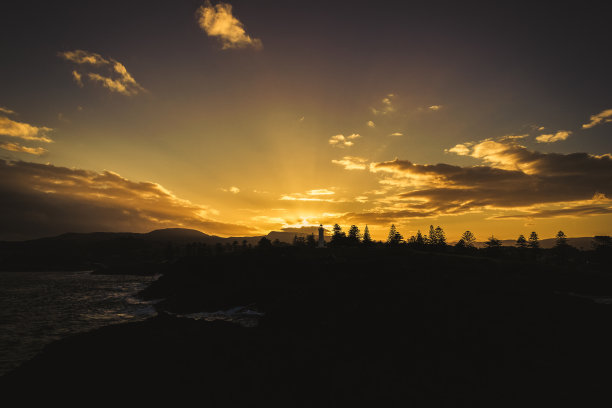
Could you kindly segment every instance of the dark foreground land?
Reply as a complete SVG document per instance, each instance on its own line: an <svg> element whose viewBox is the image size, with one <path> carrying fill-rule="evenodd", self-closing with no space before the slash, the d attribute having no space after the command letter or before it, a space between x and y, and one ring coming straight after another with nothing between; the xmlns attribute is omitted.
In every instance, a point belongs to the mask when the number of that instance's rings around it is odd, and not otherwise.
<svg viewBox="0 0 612 408"><path fill-rule="evenodd" d="M598 304L585 297L570 296L569 292L612 297L612 276L607 273L524 261L380 248L299 249L290 247L246 251L224 255L183 258L142 294L149 299L163 298L159 316L143 322L112 326L59 341L47 347L43 353L0 380L4 390L35 389L41 385L69 395L76 390L96 390L96 395L127 389L135 395L153 397L160 393L179 395L185 392L198 395L198 406L294 406L317 407L357 405L467 407L534 406L606 404L611 395L612 343L612 305ZM244 327L234 323L197 321L172 315L249 306L265 314L256 327Z"/></svg>

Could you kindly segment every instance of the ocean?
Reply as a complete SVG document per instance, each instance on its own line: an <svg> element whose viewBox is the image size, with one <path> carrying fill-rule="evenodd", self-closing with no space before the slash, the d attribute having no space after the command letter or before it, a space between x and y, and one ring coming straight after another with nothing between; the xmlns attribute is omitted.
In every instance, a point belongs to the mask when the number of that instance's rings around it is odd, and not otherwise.
<svg viewBox="0 0 612 408"><path fill-rule="evenodd" d="M119 323L144 320L156 314L152 302L141 301L134 296L157 277L122 275L94 275L89 271L82 272L0 272L0 375L7 373L37 354L49 343L73 334L92 330L104 326Z"/></svg>

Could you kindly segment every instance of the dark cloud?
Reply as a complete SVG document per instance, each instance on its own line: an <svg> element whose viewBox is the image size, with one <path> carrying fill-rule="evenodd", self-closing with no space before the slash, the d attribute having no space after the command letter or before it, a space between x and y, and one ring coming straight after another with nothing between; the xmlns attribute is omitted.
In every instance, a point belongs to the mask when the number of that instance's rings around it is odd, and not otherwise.
<svg viewBox="0 0 612 408"><path fill-rule="evenodd" d="M365 224L376 225L393 223L401 219L420 218L424 218L438 215L436 211L432 209L424 209L396 210L388 210L384 209L360 212L352 212L339 215L335 215L322 219L321 222L325 224L333 224L338 223L342 225L348 225L353 224L358 225Z"/></svg>
<svg viewBox="0 0 612 408"><path fill-rule="evenodd" d="M422 165L399 159L372 164L370 169L403 188L396 198L406 201L405 207L418 213L426 207L431 215L456 214L488 208L507 209L519 207L527 209L541 204L574 203L569 210L533 211L541 217L550 217L577 214L587 215L608 213L605 206L577 207L597 197L612 196L612 160L610 155L595 156L584 153L563 154L533 152L521 146L490 141L486 141L470 147L469 155L482 160L490 165L464 167L446 164ZM397 212L380 210L385 214L394 214Z"/></svg>
<svg viewBox="0 0 612 408"><path fill-rule="evenodd" d="M496 219L514 219L537 218L571 217L579 217L593 215L601 215L612 214L612 207L603 205L581 205L573 207L558 209L543 210L521 214L507 215L492 217Z"/></svg>
<svg viewBox="0 0 612 408"><path fill-rule="evenodd" d="M134 182L108 171L99 172L18 161L11 163L0 159L0 222L2 226L0 239L24 239L71 232L114 231L145 232L156 228L173 227L195 228L207 233L225 235L248 235L254 232L250 227L219 222L209 218L209 214L215 212L209 208L178 198L158 184L149 182Z"/></svg>

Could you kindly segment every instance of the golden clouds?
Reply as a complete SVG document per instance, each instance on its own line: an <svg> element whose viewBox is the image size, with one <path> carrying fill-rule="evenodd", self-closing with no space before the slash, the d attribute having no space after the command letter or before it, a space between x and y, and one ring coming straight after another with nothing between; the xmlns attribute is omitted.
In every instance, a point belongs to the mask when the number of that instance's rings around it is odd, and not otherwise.
<svg viewBox="0 0 612 408"><path fill-rule="evenodd" d="M48 132L52 131L52 129L47 127L38 127L25 123L14 121L6 117L0 116L0 135L13 137L28 141L35 141L47 143L53 142L54 141L45 135Z"/></svg>
<svg viewBox="0 0 612 408"><path fill-rule="evenodd" d="M280 200L285 201L324 202L333 202L337 201L329 197L336 194L333 190L325 188L326 189L314 189L307 191L304 193L298 193L288 194L281 196Z"/></svg>
<svg viewBox="0 0 612 408"><path fill-rule="evenodd" d="M250 47L254 49L259 50L263 48L261 40L250 36L246 32L243 23L238 20L232 13L232 6L227 3L220 3L213 6L208 0L204 5L199 7L196 13L199 25L209 36L218 38L221 41L222 49L233 49Z"/></svg>
<svg viewBox="0 0 612 408"><path fill-rule="evenodd" d="M3 149L9 151L26 153L39 156L47 152L47 150L41 147L30 147L24 146L18 143L6 142L2 142L0 145L0 149Z"/></svg>
<svg viewBox="0 0 612 408"><path fill-rule="evenodd" d="M104 58L99 54L85 51L81 50L77 50L73 51L68 51L59 53L60 56L67 60L75 63L81 65L81 64L98 65L106 65L110 63L109 61Z"/></svg>
<svg viewBox="0 0 612 408"><path fill-rule="evenodd" d="M132 96L145 91L145 90L127 70L123 64L112 58L104 58L99 54L81 50L61 52L58 55L62 58L80 66L82 70L87 72L72 71L72 76L79 87L83 87L83 77L89 79L89 81L98 83L112 92L119 93L128 96ZM95 67L96 73L90 70Z"/></svg>
<svg viewBox="0 0 612 408"><path fill-rule="evenodd" d="M15 114L15 112L11 110L0 106L0 113L6 114L7 115L11 115Z"/></svg>
<svg viewBox="0 0 612 408"><path fill-rule="evenodd" d="M224 192L228 192L233 194L237 194L240 192L240 188L239 188L235 186L232 186L228 188L222 188L221 190Z"/></svg>
<svg viewBox="0 0 612 408"><path fill-rule="evenodd" d="M177 227L195 228L206 232L225 235L236 235L253 233L252 229L245 226L220 222L208 218L217 212L206 206L195 204L176 196L157 183L132 181L110 171L99 172L18 161L12 163L0 159L0 194L7 199L0 204L0 219L7 235L12 231L28 231L39 236L70 231L144 231L156 228Z"/></svg>
<svg viewBox="0 0 612 408"><path fill-rule="evenodd" d="M5 136L31 142L51 143L54 141L45 134L53 130L47 127L40 127L21 122L16 121L4 116L0 116L0 136ZM14 152L25 153L40 156L48 151L41 147L30 147L14 142L0 142L0 149ZM12 114L16 113L6 108L1 108L0 113Z"/></svg>
<svg viewBox="0 0 612 408"><path fill-rule="evenodd" d="M335 135L330 138L328 142L332 146L341 148L354 146L354 144L353 140L362 137L358 134L352 134L348 136L345 137L344 135L340 134L339 135Z"/></svg>
<svg viewBox="0 0 612 408"><path fill-rule="evenodd" d="M381 105L377 108L371 108L372 113L375 115L387 115L392 113L396 111L393 101L396 97L396 94L390 93L381 100Z"/></svg>
<svg viewBox="0 0 612 408"><path fill-rule="evenodd" d="M536 137L536 141L539 143L551 143L559 141L565 140L570 136L572 132L570 131L559 131L554 134L546 134L540 135Z"/></svg>
<svg viewBox="0 0 612 408"><path fill-rule="evenodd" d="M588 129L593 127L599 124L612 122L612 109L608 109L590 117L590 122L582 125L583 130L584 129Z"/></svg>
<svg viewBox="0 0 612 408"><path fill-rule="evenodd" d="M343 166L347 170L362 170L366 169L367 159L359 157L351 156L345 156L340 160L331 160L332 163L337 164Z"/></svg>
<svg viewBox="0 0 612 408"><path fill-rule="evenodd" d="M524 216L532 214L543 218L560 216L605 214L609 213L611 203L602 201L601 197L612 194L612 160L608 155L594 156L584 153L564 154L535 152L514 144L505 144L489 140L470 146L458 145L448 150L463 155L469 155L489 164L470 167L464 167L446 164L423 165L397 159L390 161L370 164L370 171L383 174L383 183L388 182L390 177L406 183L392 183L401 190L396 196L398 201L392 212L397 215L397 204L405 200L402 211L435 215L453 215L485 210L522 211ZM542 210L541 205L564 205L561 209Z"/></svg>
<svg viewBox="0 0 612 408"><path fill-rule="evenodd" d="M448 149L445 149L445 152L454 153L458 155L465 156L469 154L470 152L470 148L465 144L458 144L453 147Z"/></svg>

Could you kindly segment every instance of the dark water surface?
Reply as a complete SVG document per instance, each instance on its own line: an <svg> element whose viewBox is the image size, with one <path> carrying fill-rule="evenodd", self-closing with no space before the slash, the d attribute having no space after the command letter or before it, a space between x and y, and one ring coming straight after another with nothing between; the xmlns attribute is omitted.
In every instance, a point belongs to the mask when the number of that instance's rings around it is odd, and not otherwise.
<svg viewBox="0 0 612 408"><path fill-rule="evenodd" d="M118 275L93 275L89 272L0 272L0 375L10 371L42 350L46 344L69 335L94 329L116 323L143 320L156 314L151 302L142 301L132 297L154 279L155 277Z"/></svg>

